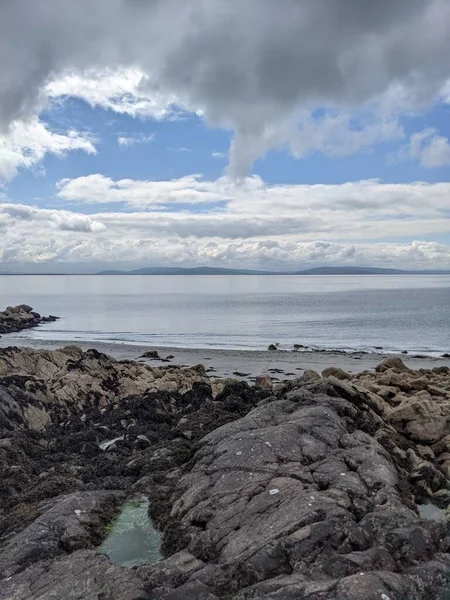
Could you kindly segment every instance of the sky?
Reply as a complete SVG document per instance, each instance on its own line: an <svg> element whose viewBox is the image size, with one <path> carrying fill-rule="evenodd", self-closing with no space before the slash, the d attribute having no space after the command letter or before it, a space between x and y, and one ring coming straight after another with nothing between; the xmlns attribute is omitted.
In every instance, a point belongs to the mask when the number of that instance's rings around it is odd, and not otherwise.
<svg viewBox="0 0 450 600"><path fill-rule="evenodd" d="M260 0L16 0L0 2L0 272L94 272L103 268L132 269L147 266L212 266L287 270L323 266L361 265L418 269L450 269L450 1L440 0Z"/></svg>

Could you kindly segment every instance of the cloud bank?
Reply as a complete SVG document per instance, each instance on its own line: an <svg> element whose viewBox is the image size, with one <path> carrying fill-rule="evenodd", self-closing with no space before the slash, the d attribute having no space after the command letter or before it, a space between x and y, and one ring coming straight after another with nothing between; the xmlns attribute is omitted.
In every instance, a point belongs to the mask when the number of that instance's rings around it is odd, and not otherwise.
<svg viewBox="0 0 450 600"><path fill-rule="evenodd" d="M450 268L450 246L429 240L448 233L450 183L384 184L374 180L335 185L267 185L255 176L236 186L224 178L214 181L205 181L199 175L168 181L113 180L100 174L59 182L57 195L70 209L44 209L3 201L0 205L0 259L6 265L26 262L54 266L60 264L77 264L131 267L168 264L197 265L203 264L256 267L287 270L324 264L363 264L420 268ZM107 203L109 209L113 212L105 212L101 209ZM89 215L79 212L88 209Z"/></svg>

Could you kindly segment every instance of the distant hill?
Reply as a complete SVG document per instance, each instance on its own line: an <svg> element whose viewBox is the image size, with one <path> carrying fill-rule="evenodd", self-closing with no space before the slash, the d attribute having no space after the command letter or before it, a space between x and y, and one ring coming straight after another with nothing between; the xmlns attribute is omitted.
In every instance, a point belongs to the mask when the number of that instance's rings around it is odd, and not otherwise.
<svg viewBox="0 0 450 600"><path fill-rule="evenodd" d="M393 275L436 274L450 274L450 270L409 271L396 269L358 266L359 267L318 267L305 270L284 272L222 268L218 267L198 267L194 268L172 267L152 267L139 269L130 271L108 270L97 273L97 275Z"/></svg>
<svg viewBox="0 0 450 600"><path fill-rule="evenodd" d="M362 274L367 275L373 274L377 275L386 274L408 274L412 271L387 268L365 267L320 267L299 271L293 274L310 275L353 275L351 274L360 275Z"/></svg>
<svg viewBox="0 0 450 600"><path fill-rule="evenodd" d="M260 275L269 274L268 272L255 270L233 269L210 267L182 268L183 267L151 267L128 271L122 271L112 270L102 271L96 274L99 275L227 275Z"/></svg>

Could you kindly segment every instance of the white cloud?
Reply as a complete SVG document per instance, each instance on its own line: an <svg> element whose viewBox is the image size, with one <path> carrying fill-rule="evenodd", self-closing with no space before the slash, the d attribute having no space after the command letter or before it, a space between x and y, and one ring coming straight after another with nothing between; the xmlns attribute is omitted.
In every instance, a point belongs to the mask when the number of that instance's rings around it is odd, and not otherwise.
<svg viewBox="0 0 450 600"><path fill-rule="evenodd" d="M450 165L450 144L448 138L442 136L437 133L435 129L426 129L421 132L413 134L410 139L409 154L412 159L419 161L422 166L432 168L446 165Z"/></svg>
<svg viewBox="0 0 450 600"><path fill-rule="evenodd" d="M435 168L447 165L450 165L450 143L448 139L438 133L436 129L432 128L427 128L411 135L407 144L401 147L399 151L390 155L391 160L394 162L398 160L401 161L412 160L418 162L422 166L428 168Z"/></svg>
<svg viewBox="0 0 450 600"><path fill-rule="evenodd" d="M148 78L143 71L137 68L120 68L92 69L81 72L72 71L50 81L45 87L45 93L50 99L59 100L68 97L81 99L94 108L99 107L121 114L125 114L132 117L160 119L174 117L177 113L175 106L175 98L149 89L150 83Z"/></svg>
<svg viewBox="0 0 450 600"><path fill-rule="evenodd" d="M173 232L184 237L188 236L240 238L298 233L309 238L346 239L374 239L382 237L417 235L449 231L448 202L450 183L427 184L420 182L408 184L386 184L373 180L333 185L266 185L257 175L237 184L223 176L215 181L204 180L198 174L167 181L113 180L98 173L85 177L61 180L58 185L58 197L73 204L101 205L106 204L124 204L134 211L143 211L141 219L143 227L160 229L168 233ZM193 205L189 211L165 212L165 206L176 205ZM115 213L101 217L107 220L117 218ZM127 214L123 214L124 221L129 218Z"/></svg>
<svg viewBox="0 0 450 600"><path fill-rule="evenodd" d="M137 134L132 136L122 135L117 137L117 141L120 147L124 148L128 148L138 144L147 143L153 142L155 138L154 134L149 135Z"/></svg>
<svg viewBox="0 0 450 600"><path fill-rule="evenodd" d="M181 153L187 153L191 152L191 149L186 147L172 147L168 148L169 151Z"/></svg>
<svg viewBox="0 0 450 600"><path fill-rule="evenodd" d="M225 152L213 151L212 153L212 157L218 159L222 159L227 157L229 155Z"/></svg>
<svg viewBox="0 0 450 600"><path fill-rule="evenodd" d="M200 175L192 175L169 181L139 181L128 179L115 181L100 174L95 174L75 179L63 179L58 184L58 197L73 203L93 204L124 203L130 207L143 209L155 206L176 203L185 203L189 204L206 203L217 201L223 198L221 188L218 183L202 180Z"/></svg>
<svg viewBox="0 0 450 600"><path fill-rule="evenodd" d="M12 180L20 168L34 168L38 166L48 153L61 157L72 151L79 150L95 155L96 149L90 135L71 130L61 133L50 131L45 123L36 118L29 122L13 122L7 133L0 136L0 184Z"/></svg>

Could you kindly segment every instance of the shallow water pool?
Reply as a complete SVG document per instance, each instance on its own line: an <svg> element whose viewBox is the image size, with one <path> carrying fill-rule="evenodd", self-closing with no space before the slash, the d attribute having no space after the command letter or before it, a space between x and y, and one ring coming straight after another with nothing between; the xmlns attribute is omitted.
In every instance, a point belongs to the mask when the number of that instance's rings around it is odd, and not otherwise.
<svg viewBox="0 0 450 600"><path fill-rule="evenodd" d="M154 527L148 515L148 500L144 498L139 500L126 502L123 506L118 516L111 525L110 532L98 550L108 556L113 563L131 567L140 564L155 564L161 560L160 545L161 541L159 532Z"/></svg>
<svg viewBox="0 0 450 600"><path fill-rule="evenodd" d="M428 504L420 505L418 506L419 514L422 519L431 520L438 520L444 515L445 511L441 509L430 503Z"/></svg>

